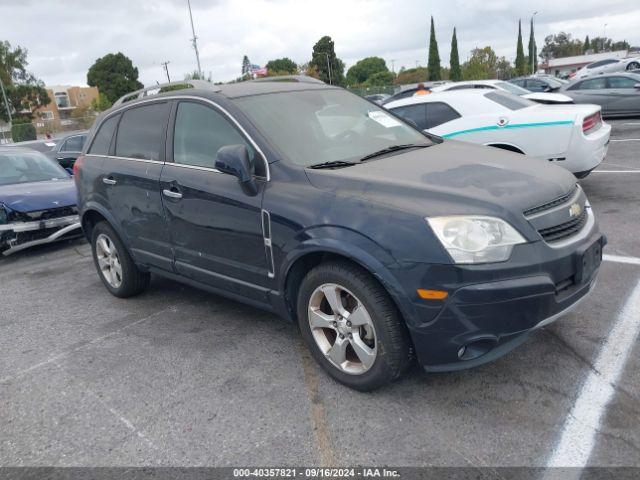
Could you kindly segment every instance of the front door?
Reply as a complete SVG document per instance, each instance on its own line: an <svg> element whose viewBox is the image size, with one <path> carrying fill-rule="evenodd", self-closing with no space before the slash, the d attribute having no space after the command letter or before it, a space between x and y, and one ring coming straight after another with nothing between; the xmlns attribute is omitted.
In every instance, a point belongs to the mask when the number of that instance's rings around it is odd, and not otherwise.
<svg viewBox="0 0 640 480"><path fill-rule="evenodd" d="M262 302L266 301L268 274L261 218L261 202L264 182L260 181L258 195L250 196L243 192L236 177L215 170L215 160L218 149L226 145L245 144L254 160L259 155L227 117L208 103L196 101L181 101L177 104L167 152L168 157L161 176L162 198L174 250L175 270L183 276Z"/></svg>

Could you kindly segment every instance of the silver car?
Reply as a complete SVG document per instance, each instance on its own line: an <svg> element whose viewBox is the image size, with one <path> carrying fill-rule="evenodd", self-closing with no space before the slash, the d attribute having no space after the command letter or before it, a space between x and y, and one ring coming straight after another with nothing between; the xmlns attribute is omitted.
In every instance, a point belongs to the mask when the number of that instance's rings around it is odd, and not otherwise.
<svg viewBox="0 0 640 480"><path fill-rule="evenodd" d="M621 72L613 74L600 75L594 78L589 78L575 81L560 88L559 92L572 98L576 104L596 104L602 106L602 114L607 117L640 115L640 74Z"/></svg>
<svg viewBox="0 0 640 480"><path fill-rule="evenodd" d="M597 75L605 74L614 72L618 72L640 70L640 57L633 58L627 58L621 59L611 58L598 61L587 65L576 72L572 79L575 80L591 77Z"/></svg>

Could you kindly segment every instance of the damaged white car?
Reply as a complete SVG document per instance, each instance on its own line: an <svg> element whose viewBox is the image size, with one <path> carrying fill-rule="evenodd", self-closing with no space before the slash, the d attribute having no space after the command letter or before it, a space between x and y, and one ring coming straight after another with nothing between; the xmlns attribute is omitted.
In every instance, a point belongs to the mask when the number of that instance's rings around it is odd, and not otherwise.
<svg viewBox="0 0 640 480"><path fill-rule="evenodd" d="M59 165L39 152L24 148L8 147L0 147L0 255L7 255L29 247L70 238L81 235L81 230L76 207L76 188L71 175Z"/></svg>

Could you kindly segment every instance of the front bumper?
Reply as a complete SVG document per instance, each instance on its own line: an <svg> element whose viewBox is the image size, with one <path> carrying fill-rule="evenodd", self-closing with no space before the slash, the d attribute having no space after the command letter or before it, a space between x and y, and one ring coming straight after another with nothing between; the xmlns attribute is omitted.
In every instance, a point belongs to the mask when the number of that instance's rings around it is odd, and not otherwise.
<svg viewBox="0 0 640 480"><path fill-rule="evenodd" d="M77 215L68 216L38 221L26 222L16 222L0 225L0 254L8 255L27 248L70 238L81 235L81 226L79 218Z"/></svg>
<svg viewBox="0 0 640 480"><path fill-rule="evenodd" d="M414 266L411 284L451 292L445 302L429 301L415 299L411 302L410 315L406 322L414 344L419 362L426 371L447 371L471 368L496 359L521 344L531 332L548 324L572 310L595 286L598 268L594 268L584 275L581 264L586 252L598 251L597 267L601 258L602 247L606 244L606 238L594 229L578 243L555 249L551 248L542 241L524 245L514 252L510 261L499 264L471 266L442 265L426 267L422 270Z"/></svg>

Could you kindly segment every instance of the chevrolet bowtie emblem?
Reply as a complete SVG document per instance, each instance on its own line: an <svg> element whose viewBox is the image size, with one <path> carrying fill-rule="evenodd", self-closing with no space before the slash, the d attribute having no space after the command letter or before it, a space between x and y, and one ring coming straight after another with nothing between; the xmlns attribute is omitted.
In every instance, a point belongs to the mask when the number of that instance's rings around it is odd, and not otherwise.
<svg viewBox="0 0 640 480"><path fill-rule="evenodd" d="M569 213L571 217L579 216L580 215L582 210L581 206L577 203L575 203L571 205L569 209Z"/></svg>

